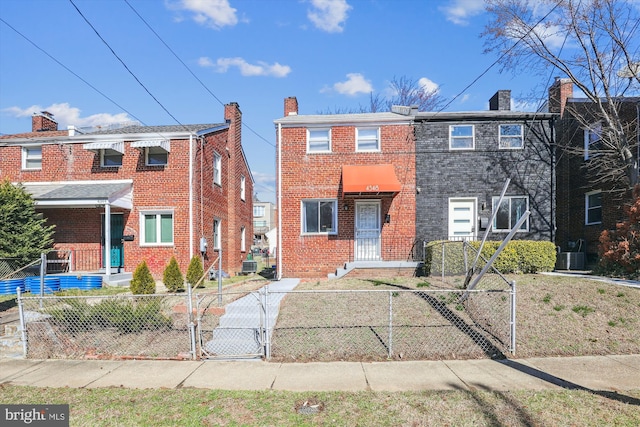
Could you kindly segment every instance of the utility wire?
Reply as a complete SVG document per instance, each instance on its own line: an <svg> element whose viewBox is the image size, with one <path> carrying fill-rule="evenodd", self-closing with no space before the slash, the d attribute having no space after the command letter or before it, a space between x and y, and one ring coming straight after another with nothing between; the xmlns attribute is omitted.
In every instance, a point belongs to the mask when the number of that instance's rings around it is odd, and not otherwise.
<svg viewBox="0 0 640 427"><path fill-rule="evenodd" d="M126 64L117 54L105 39L101 35L97 30L91 23L84 15L76 5L73 0L69 0L76 10L85 21L93 30L100 39L107 47L110 51L118 60L136 81L169 116L174 119L174 121L184 127L188 131L190 130L183 124L172 114L168 110L151 92L130 69Z"/></svg>
<svg viewBox="0 0 640 427"><path fill-rule="evenodd" d="M131 4L130 4L128 0L123 0L147 27L174 56L201 85L217 102L224 106L224 104L204 83L179 56L163 39L151 26ZM244 126L262 140L268 144L275 148L275 145L259 134L253 129L243 121L243 126Z"/></svg>

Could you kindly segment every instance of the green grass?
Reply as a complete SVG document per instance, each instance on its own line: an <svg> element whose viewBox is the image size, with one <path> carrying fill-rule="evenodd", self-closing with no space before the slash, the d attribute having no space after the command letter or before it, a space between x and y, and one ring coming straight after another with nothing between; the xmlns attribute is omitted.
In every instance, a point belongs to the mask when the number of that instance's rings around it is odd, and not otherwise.
<svg viewBox="0 0 640 427"><path fill-rule="evenodd" d="M142 390L115 388L85 389L18 387L4 384L0 386L0 400L5 404L65 403L70 405L70 426L250 426L257 425L280 426L414 426L441 425L469 426L600 425L635 426L640 415L640 389L620 394L584 391L550 390L500 392L459 390L455 391L388 392L316 392L312 393L277 391L231 391L188 389L166 390ZM305 402L312 402L321 408L318 413L306 415L297 411Z"/></svg>

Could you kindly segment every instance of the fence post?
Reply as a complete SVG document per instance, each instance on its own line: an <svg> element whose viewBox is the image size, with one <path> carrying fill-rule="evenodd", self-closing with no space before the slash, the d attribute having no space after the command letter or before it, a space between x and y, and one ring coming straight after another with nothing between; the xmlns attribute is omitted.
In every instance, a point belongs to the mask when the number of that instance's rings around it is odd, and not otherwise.
<svg viewBox="0 0 640 427"><path fill-rule="evenodd" d="M388 349L388 358L390 359L392 358L393 350L392 351L393 345L393 333L392 329L393 319L393 292L389 290L389 326Z"/></svg>
<svg viewBox="0 0 640 427"><path fill-rule="evenodd" d="M268 360L270 359L271 351L271 346L269 328L270 328L269 317L269 303L270 299L269 288L269 283L264 288L264 301L262 302L264 305L264 313L265 319L263 328L264 338L264 345L265 359ZM261 308L261 315L263 311Z"/></svg>
<svg viewBox="0 0 640 427"><path fill-rule="evenodd" d="M27 356L27 345L26 324L24 314L23 302L21 296L21 291L18 286L17 290L17 300L19 312L20 325L21 329L21 337L23 349L23 357L26 358Z"/></svg>
<svg viewBox="0 0 640 427"><path fill-rule="evenodd" d="M223 251L222 247L220 247L219 251L219 255L218 276L218 306L222 306L222 261Z"/></svg>
<svg viewBox="0 0 640 427"><path fill-rule="evenodd" d="M195 325L193 317L193 313L192 290L191 285L189 282L187 285L187 304L189 325L189 331L191 347L192 361L197 359L196 339L195 330Z"/></svg>
<svg viewBox="0 0 640 427"><path fill-rule="evenodd" d="M511 309L510 318L511 340L511 346L510 350L513 356L515 355L516 349L516 282L512 280L511 285Z"/></svg>

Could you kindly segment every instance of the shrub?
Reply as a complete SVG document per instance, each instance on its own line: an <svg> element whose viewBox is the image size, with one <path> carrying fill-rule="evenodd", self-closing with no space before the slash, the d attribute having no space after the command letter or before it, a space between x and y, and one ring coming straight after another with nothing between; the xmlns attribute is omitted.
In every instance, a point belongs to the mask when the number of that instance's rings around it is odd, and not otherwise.
<svg viewBox="0 0 640 427"><path fill-rule="evenodd" d="M169 292L175 292L184 291L184 280L178 264L175 258L173 255L169 263L166 267L163 273L163 283L167 288Z"/></svg>
<svg viewBox="0 0 640 427"><path fill-rule="evenodd" d="M189 264L187 272L186 277L187 282L192 286L196 284L204 275L204 271L202 263L199 256L195 255L192 258ZM198 287L204 287L204 280L198 284Z"/></svg>
<svg viewBox="0 0 640 427"><path fill-rule="evenodd" d="M600 241L599 248L600 261L597 270L604 274L632 278L636 278L640 277L640 185L637 185L634 190L633 195L634 200L631 205L625 206L625 214L628 218L616 224L616 229L613 231L604 230L601 234L599 240Z"/></svg>
<svg viewBox="0 0 640 427"><path fill-rule="evenodd" d="M131 292L134 294L155 294L155 282L145 261L142 261L136 268L133 275L130 285Z"/></svg>
<svg viewBox="0 0 640 427"><path fill-rule="evenodd" d="M523 273L527 274L550 271L554 269L556 261L556 248L553 242L541 241L514 240L509 242L494 262L494 266L499 272L504 274L511 273ZM492 241L490 242L485 242L482 252L482 256L488 260L495 252L502 242ZM472 246L478 249L480 242L471 242Z"/></svg>

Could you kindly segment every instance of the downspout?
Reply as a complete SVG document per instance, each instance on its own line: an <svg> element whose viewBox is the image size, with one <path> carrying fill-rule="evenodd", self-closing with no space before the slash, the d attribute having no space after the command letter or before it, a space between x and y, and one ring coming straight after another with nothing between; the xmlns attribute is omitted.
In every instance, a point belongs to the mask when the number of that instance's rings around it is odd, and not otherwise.
<svg viewBox="0 0 640 427"><path fill-rule="evenodd" d="M104 231L105 241L104 245L105 257L105 282L109 284L111 272L111 228L110 224L111 220L111 210L110 203L107 201L105 204L105 227Z"/></svg>
<svg viewBox="0 0 640 427"><path fill-rule="evenodd" d="M557 147L555 137L556 139L555 126L555 117L552 117L550 121L551 143L550 151L551 159L551 175L550 179L551 193L551 216L550 239L551 242L555 243L556 231L556 226L557 222L555 217L556 213L556 207L557 193L555 188L556 184L556 151Z"/></svg>
<svg viewBox="0 0 640 427"><path fill-rule="evenodd" d="M189 199L189 260L193 259L194 228L193 219L193 163L193 134L190 134L189 137Z"/></svg>
<svg viewBox="0 0 640 427"><path fill-rule="evenodd" d="M281 169L282 163L282 141L281 130L282 128L281 123L278 123L278 139L277 143L278 147L278 164L277 166L278 174L277 178L278 182L277 200L278 210L278 222L277 245L277 280L282 279L282 173Z"/></svg>

